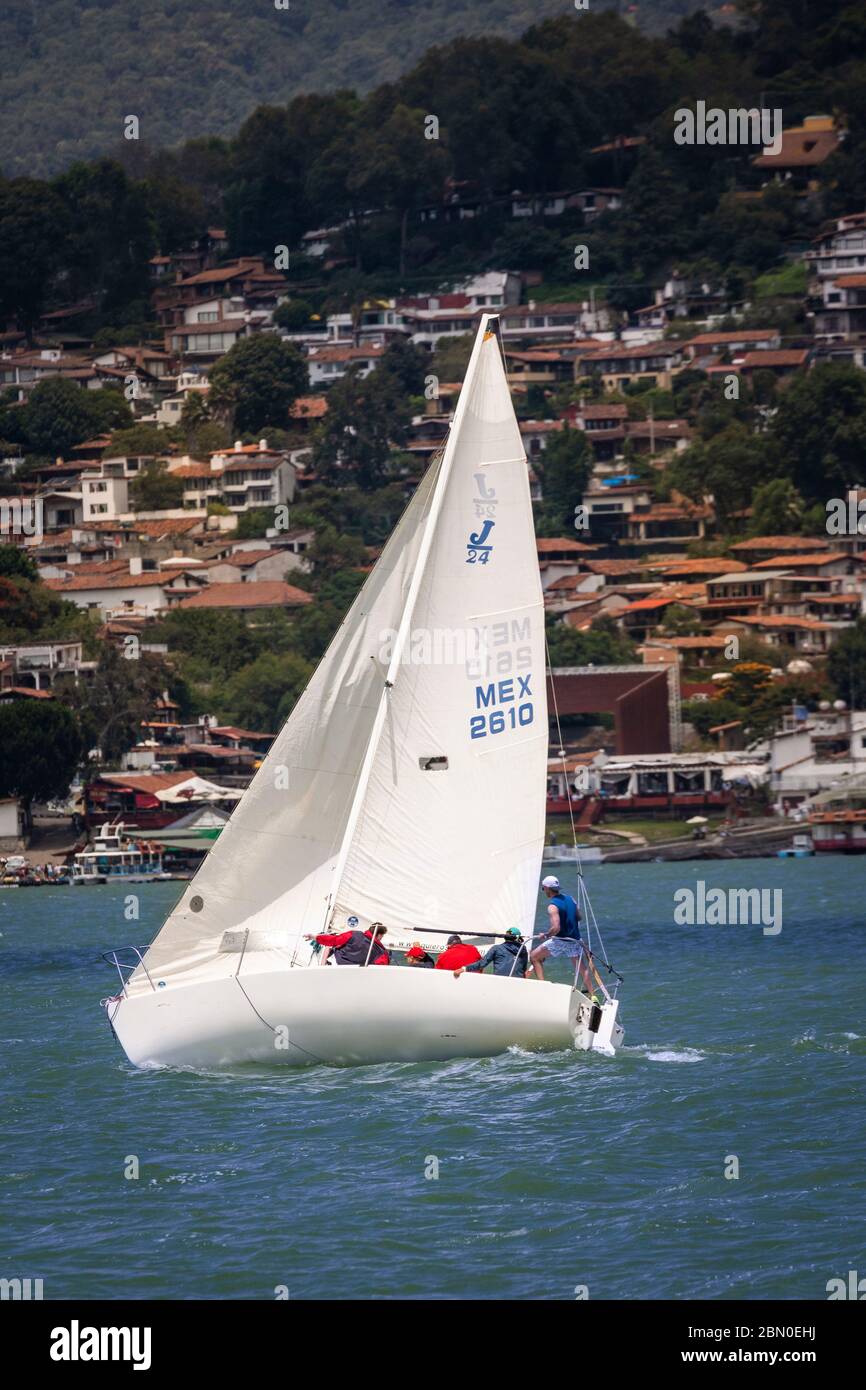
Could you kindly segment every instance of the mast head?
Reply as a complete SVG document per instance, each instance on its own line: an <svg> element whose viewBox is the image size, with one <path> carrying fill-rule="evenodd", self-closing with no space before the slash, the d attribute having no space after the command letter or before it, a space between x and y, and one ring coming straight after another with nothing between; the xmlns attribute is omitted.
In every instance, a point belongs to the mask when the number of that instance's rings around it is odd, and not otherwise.
<svg viewBox="0 0 866 1390"><path fill-rule="evenodd" d="M499 314L485 314L482 318L479 331L483 334L483 339L486 343L490 338L495 338L498 344L503 364L505 368L505 355L501 327L501 320Z"/></svg>

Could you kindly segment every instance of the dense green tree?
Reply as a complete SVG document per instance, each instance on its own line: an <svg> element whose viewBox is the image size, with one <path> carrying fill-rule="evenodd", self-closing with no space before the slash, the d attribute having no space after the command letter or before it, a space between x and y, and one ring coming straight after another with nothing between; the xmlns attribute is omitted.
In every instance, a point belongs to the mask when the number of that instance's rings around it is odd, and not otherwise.
<svg viewBox="0 0 866 1390"><path fill-rule="evenodd" d="M113 387L92 391L85 390L66 377L44 377L33 389L25 406L0 412L1 429L12 431L19 442L32 452L46 457L65 456L77 444L92 436L128 426L133 418L130 408L121 391Z"/></svg>
<svg viewBox="0 0 866 1390"><path fill-rule="evenodd" d="M312 666L300 656L291 652L263 652L256 660L230 677L225 683L222 694L226 713L236 725L258 731L276 732L288 716L312 674Z"/></svg>
<svg viewBox="0 0 866 1390"><path fill-rule="evenodd" d="M838 697L844 699L851 708L862 709L866 706L866 620L860 618L855 625L842 631L831 648L827 660L827 673Z"/></svg>
<svg viewBox="0 0 866 1390"><path fill-rule="evenodd" d="M176 509L183 506L184 485L182 478L170 472L165 461L153 459L149 461L130 483L129 492L130 507L133 511L142 512Z"/></svg>
<svg viewBox="0 0 866 1390"><path fill-rule="evenodd" d="M593 455L584 431L567 426L549 436L546 448L533 459L533 466L541 482L543 506L539 511L539 521L543 520L544 527L539 526L539 532L551 535L569 534L574 530L576 506L580 503L592 471Z"/></svg>
<svg viewBox="0 0 866 1390"><path fill-rule="evenodd" d="M62 272L62 247L67 228L66 208L48 185L29 178L6 180L0 178L0 319L16 320L23 331L30 337L43 309L46 297Z"/></svg>
<svg viewBox="0 0 866 1390"><path fill-rule="evenodd" d="M723 696L715 699L686 701L683 705L683 720L691 724L702 738L706 738L711 728L743 718L744 711L738 703Z"/></svg>
<svg viewBox="0 0 866 1390"><path fill-rule="evenodd" d="M65 796L77 768L82 749L81 736L72 712L58 701L24 699L0 702L0 796L14 796L21 799L29 816L31 803Z"/></svg>
<svg viewBox="0 0 866 1390"><path fill-rule="evenodd" d="M697 613L684 605L675 603L668 606L665 610L661 626L664 633L674 635L692 635L701 632L702 624Z"/></svg>
<svg viewBox="0 0 866 1390"><path fill-rule="evenodd" d="M120 648L111 643L102 642L96 669L87 680L70 687L64 696L76 713L86 753L98 748L103 763L114 764L142 736L142 723L148 716L154 700L170 683L172 674L160 657L146 652L137 659L128 659Z"/></svg>
<svg viewBox="0 0 866 1390"><path fill-rule="evenodd" d="M713 497L720 527L735 529L734 514L747 506L751 498L756 477L766 476L765 448L762 440L751 434L739 424L730 425L715 438L706 442L697 442L674 459L666 475L670 483L695 503L708 495Z"/></svg>
<svg viewBox="0 0 866 1390"><path fill-rule="evenodd" d="M79 608L69 601L63 599L42 583L19 577L7 578L0 576L0 640L11 643L39 640L66 639L77 636L86 642L89 657L93 657L98 621L95 615Z"/></svg>
<svg viewBox="0 0 866 1390"><path fill-rule="evenodd" d="M134 416L130 406L121 389L114 387L103 387L99 389L87 392L92 416L95 435L109 434L124 429L132 427L134 423Z"/></svg>
<svg viewBox="0 0 866 1390"><path fill-rule="evenodd" d="M866 483L866 373L855 367L843 364L818 365L806 375L794 379L785 390L782 406L772 421L768 436L768 447L777 471L784 473L807 502L818 502L845 495L846 486Z"/></svg>
<svg viewBox="0 0 866 1390"><path fill-rule="evenodd" d="M366 378L353 368L328 391L328 413L317 431L313 448L313 464L318 476L328 483L343 479L365 489L376 488L385 480L392 465L394 450L404 442L411 417L411 410L398 376L386 371L375 370Z"/></svg>
<svg viewBox="0 0 866 1390"><path fill-rule="evenodd" d="M756 489L752 501L752 513L749 524L749 533L754 536L793 534L801 529L803 514L803 500L791 482L784 478L778 478L763 484Z"/></svg>
<svg viewBox="0 0 866 1390"><path fill-rule="evenodd" d="M545 625L550 667L628 664L636 660L636 649L631 640L624 636L611 619L602 617L587 631L578 631L548 613Z"/></svg>
<svg viewBox="0 0 866 1390"><path fill-rule="evenodd" d="M275 508L256 508L241 512L238 516L235 536L237 540L265 537L267 530L275 526Z"/></svg>
<svg viewBox="0 0 866 1390"><path fill-rule="evenodd" d="M25 552L20 547L6 544L0 544L0 577L13 580L21 578L33 581L38 581L38 572L32 557Z"/></svg>
<svg viewBox="0 0 866 1390"><path fill-rule="evenodd" d="M227 674L250 663L258 653L254 634L240 615L212 610L190 610L174 609L159 620L153 627L154 642L166 642L172 653L195 659L217 674Z"/></svg>
<svg viewBox="0 0 866 1390"><path fill-rule="evenodd" d="M148 208L146 187L130 180L120 165L108 159L100 159L91 164L75 163L54 181L53 186L67 210L69 229L62 253L72 293L81 296L92 295L100 309L122 305L148 292L147 261L157 247Z"/></svg>
<svg viewBox="0 0 866 1390"><path fill-rule="evenodd" d="M448 161L440 138L428 139L425 135L425 110L398 104L381 123L377 120L358 128L354 166L350 175L351 186L363 202L374 205L387 202L399 217L400 229L398 274L405 273L409 218L416 204L439 194L448 169Z"/></svg>
<svg viewBox="0 0 866 1390"><path fill-rule="evenodd" d="M45 378L36 384L22 413L21 426L28 446L35 452L51 456L65 456L77 445L93 434L96 425L97 415L90 397L96 394L84 390L74 382L60 376Z"/></svg>
<svg viewBox="0 0 866 1390"><path fill-rule="evenodd" d="M273 317L276 325L288 331L300 331L308 326L314 312L310 303L302 299L291 299L279 304L275 310Z"/></svg>
<svg viewBox="0 0 866 1390"><path fill-rule="evenodd" d="M238 341L215 365L210 375L209 407L213 412L224 413L232 420L237 433L256 432L269 426L283 427L289 419L289 412L296 399L310 388L306 363L298 350L272 333L263 333Z"/></svg>
<svg viewBox="0 0 866 1390"><path fill-rule="evenodd" d="M364 545L358 538L341 534L329 523L317 525L315 539L305 552L305 557L312 566L314 576L317 580L331 575L338 569L357 567L366 563L368 558Z"/></svg>
<svg viewBox="0 0 866 1390"><path fill-rule="evenodd" d="M473 345L473 336L469 333L454 336L440 339L432 356L431 370L441 384L449 384L463 382Z"/></svg>
<svg viewBox="0 0 866 1390"><path fill-rule="evenodd" d="M145 423L135 423L113 431L110 440L110 448L112 456L120 457L131 456L156 456L164 453L172 437L165 431L160 429L157 425Z"/></svg>

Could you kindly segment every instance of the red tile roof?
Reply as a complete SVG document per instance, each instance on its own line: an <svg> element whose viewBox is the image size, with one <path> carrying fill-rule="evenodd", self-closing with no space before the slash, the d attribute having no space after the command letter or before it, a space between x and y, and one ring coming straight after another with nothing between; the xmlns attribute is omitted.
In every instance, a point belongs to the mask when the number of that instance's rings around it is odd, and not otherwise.
<svg viewBox="0 0 866 1390"><path fill-rule="evenodd" d="M764 330L742 330L699 334L683 343L682 347L697 346L717 346L764 341L778 336L778 330L771 328Z"/></svg>
<svg viewBox="0 0 866 1390"><path fill-rule="evenodd" d="M782 148L777 154L763 153L752 160L754 167L774 169L819 166L838 149L840 142L839 133L835 130L811 129L807 127L799 127L782 132Z"/></svg>
<svg viewBox="0 0 866 1390"><path fill-rule="evenodd" d="M309 360L314 363L319 362L329 362L352 361L369 358L376 358L382 355L386 349L378 346L353 346L349 347L334 347L311 350Z"/></svg>
<svg viewBox="0 0 866 1390"><path fill-rule="evenodd" d="M739 365L748 369L753 369L781 367L801 367L805 365L809 356L809 349L798 350L763 350L751 351L746 354ZM866 284L866 276L863 283Z"/></svg>
<svg viewBox="0 0 866 1390"><path fill-rule="evenodd" d="M672 561L655 561L647 566L654 571L659 570L663 571L666 578L675 577L684 577L691 574L721 575L745 570L748 566L742 561L711 557L700 559L680 559Z"/></svg>
<svg viewBox="0 0 866 1390"><path fill-rule="evenodd" d="M237 550L221 558L216 558L206 562L202 568L210 568L221 565L229 565L241 568L251 567L266 559L273 557L287 557L287 552L281 549L265 548L258 550Z"/></svg>
<svg viewBox="0 0 866 1390"><path fill-rule="evenodd" d="M741 623L760 628L781 629L798 629L816 631L829 631L834 630L833 625L814 619L779 615L747 616L730 617L730 623Z"/></svg>
<svg viewBox="0 0 866 1390"><path fill-rule="evenodd" d="M614 419L628 419L628 407L624 404L613 404L608 405L600 404L593 404L582 407L578 406L573 408L573 413L576 418L582 418L588 420L616 418Z"/></svg>
<svg viewBox="0 0 866 1390"><path fill-rule="evenodd" d="M727 644L727 639L723 636L697 636L663 637L649 639L647 645L652 646L659 646L663 645L672 649L685 651L706 649L710 650L723 649Z"/></svg>
<svg viewBox="0 0 866 1390"><path fill-rule="evenodd" d="M591 552L597 550L598 547L571 539L567 537L561 538L536 538L536 547L539 554L547 554L564 551L571 553Z"/></svg>
<svg viewBox="0 0 866 1390"><path fill-rule="evenodd" d="M212 468L208 463L194 463L179 465L169 468L170 475L183 479L212 478L217 483L222 475L222 470Z"/></svg>
<svg viewBox="0 0 866 1390"><path fill-rule="evenodd" d="M321 396L301 396L294 403L289 412L291 418L298 419L319 419L327 413L328 405L326 398Z"/></svg>
<svg viewBox="0 0 866 1390"><path fill-rule="evenodd" d="M0 690L0 699L12 696L21 696L26 698L43 699L54 699L55 697L52 691L46 690L38 690L28 687L10 686Z"/></svg>
<svg viewBox="0 0 866 1390"><path fill-rule="evenodd" d="M644 571L647 567L646 557L636 559L602 560L589 560L584 562L584 568L590 573L613 576Z"/></svg>
<svg viewBox="0 0 866 1390"><path fill-rule="evenodd" d="M43 581L47 587L58 593L149 587L162 587L171 576L155 571L134 575L127 572L112 571L105 573L79 575L66 579L47 579Z"/></svg>
<svg viewBox="0 0 866 1390"><path fill-rule="evenodd" d="M159 791L168 790L190 779L191 772L186 771L171 773L139 773L129 772L121 774L102 773L96 780L100 782L108 782L115 786L154 794Z"/></svg>
<svg viewBox="0 0 866 1390"><path fill-rule="evenodd" d="M650 611L665 608L678 601L670 597L651 597L638 600L624 606L617 611L617 616L631 612Z"/></svg>
<svg viewBox="0 0 866 1390"><path fill-rule="evenodd" d="M851 558L840 552L829 551L809 554L779 555L770 557L755 564L754 569L787 569L799 567L817 567Z"/></svg>
<svg viewBox="0 0 866 1390"><path fill-rule="evenodd" d="M178 288L192 285L205 284L217 284L254 273L262 274L263 268L263 263L260 259L242 259L231 265L220 268L203 271L176 283Z"/></svg>
<svg viewBox="0 0 866 1390"><path fill-rule="evenodd" d="M240 738L260 740L266 738L274 738L276 734L264 732L246 730L231 726L215 726L210 728L210 734L222 735L233 738Z"/></svg>
<svg viewBox="0 0 866 1390"><path fill-rule="evenodd" d="M195 323L184 323L172 325L166 329L167 335L184 337L204 335L211 333L236 332L243 332L247 326L245 320L241 317L231 319L226 319Z"/></svg>
<svg viewBox="0 0 866 1390"><path fill-rule="evenodd" d="M144 536L155 538L171 534L187 534L203 528L204 522L203 517L167 518L158 520L135 520L130 522L90 521L78 529L89 531L115 533L125 536Z"/></svg>
<svg viewBox="0 0 866 1390"><path fill-rule="evenodd" d="M263 607L297 607L309 604L313 601L312 595L305 591L280 581L261 581L244 583L214 584L180 602L178 606L181 610L221 608L247 609Z"/></svg>
<svg viewBox="0 0 866 1390"><path fill-rule="evenodd" d="M745 552L766 550L781 551L787 549L795 551L818 550L830 550L829 541L823 538L785 535L781 536L770 535L750 538L730 546L731 552Z"/></svg>

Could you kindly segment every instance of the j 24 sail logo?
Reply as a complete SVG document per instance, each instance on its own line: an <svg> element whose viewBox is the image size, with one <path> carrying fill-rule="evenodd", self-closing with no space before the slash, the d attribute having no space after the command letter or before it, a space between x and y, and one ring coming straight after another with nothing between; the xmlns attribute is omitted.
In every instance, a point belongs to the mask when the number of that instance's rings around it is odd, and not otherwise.
<svg viewBox="0 0 866 1390"><path fill-rule="evenodd" d="M486 544L495 524L492 520L486 519L483 524L482 528L477 532L470 533L467 549L467 563L473 564L477 562L483 564L487 563L493 550L492 544Z"/></svg>
<svg viewBox="0 0 866 1390"><path fill-rule="evenodd" d="M467 545L467 563L487 563L493 550L492 544L488 544L488 539L494 526L498 500L495 488L491 488L486 477L481 473L475 473L474 478L477 492L473 500L476 519L482 522L480 530L470 533Z"/></svg>

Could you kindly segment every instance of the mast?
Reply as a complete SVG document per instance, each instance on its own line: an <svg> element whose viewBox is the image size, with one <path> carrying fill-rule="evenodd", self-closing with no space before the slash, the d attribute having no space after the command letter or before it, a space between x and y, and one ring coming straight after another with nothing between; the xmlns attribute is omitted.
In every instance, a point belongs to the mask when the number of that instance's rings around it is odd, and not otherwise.
<svg viewBox="0 0 866 1390"><path fill-rule="evenodd" d="M422 540L375 717L335 867L325 913L326 923L330 918L340 887L348 856L363 806L386 717L389 698L411 630L411 624L451 471L461 424L469 395L468 387L476 371L479 357L488 332L496 331L498 343L499 316L484 314L481 320L446 445L426 522Z"/></svg>

